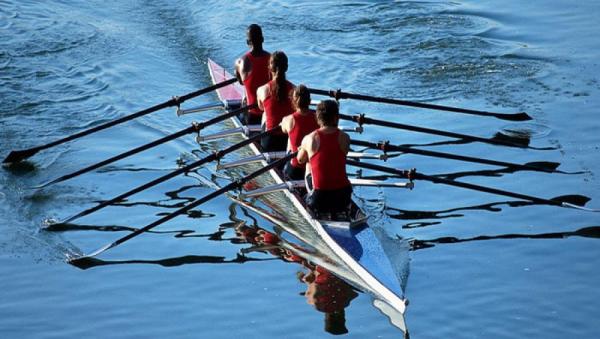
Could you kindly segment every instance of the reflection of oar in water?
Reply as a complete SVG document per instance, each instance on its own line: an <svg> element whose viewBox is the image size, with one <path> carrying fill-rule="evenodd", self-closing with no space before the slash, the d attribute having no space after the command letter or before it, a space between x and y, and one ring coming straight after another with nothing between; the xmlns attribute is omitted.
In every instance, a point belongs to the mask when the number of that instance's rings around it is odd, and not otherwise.
<svg viewBox="0 0 600 339"><path fill-rule="evenodd" d="M347 164L352 166L374 170L395 175L413 180L424 180L436 183L448 185L483 192L526 200L541 204L572 208L577 209L594 212L600 212L600 210L586 208L584 206L590 199L587 197L579 195L569 195L557 197L551 199L547 199L504 190L451 180L424 174L414 171L416 170L406 171L384 166L351 160L347 160Z"/></svg>
<svg viewBox="0 0 600 339"><path fill-rule="evenodd" d="M191 126L169 135L149 143L130 150L86 167L34 187L32 188L41 188L70 179L109 164L125 158L141 152L157 146L185 135L198 132L203 129L216 123L230 118L235 115L246 111L254 105L249 106L245 106L237 110L223 114L201 123L195 123Z"/></svg>
<svg viewBox="0 0 600 339"><path fill-rule="evenodd" d="M600 226L592 226L583 228L570 232L559 232L536 234L506 234L491 236L487 236L483 235L470 238L442 237L434 239L420 240L411 240L411 250L416 250L433 247L436 244L446 244L488 240L511 239L562 239L575 236L599 239L600 237Z"/></svg>
<svg viewBox="0 0 600 339"><path fill-rule="evenodd" d="M237 79L230 79L214 85L189 93L179 97L175 97L165 102L123 117L110 121L106 123L74 134L52 142L47 144L23 150L12 150L9 154L3 161L3 163L15 163L21 161L34 155L39 151L59 145L76 139L105 129L165 108L179 105L187 100L229 85L235 82Z"/></svg>
<svg viewBox="0 0 600 339"><path fill-rule="evenodd" d="M150 264L159 265L165 267L174 267L191 264L240 264L252 261L267 261L276 260L276 258L253 258L242 255L238 255L233 259L227 259L221 256L197 255L187 255L185 256L153 260L134 259L126 260L103 260L96 258L88 258L72 264L81 269L87 269L98 266L133 264Z"/></svg>
<svg viewBox="0 0 600 339"><path fill-rule="evenodd" d="M100 203L60 222L61 223L70 223L77 219L90 214L112 204L120 201L132 195L143 191L179 175L190 171L204 164L218 160L227 154L246 146L258 140L268 134L279 128L277 127L256 135L226 148L215 152L207 156L169 173L137 187L116 197Z"/></svg>
<svg viewBox="0 0 600 339"><path fill-rule="evenodd" d="M360 125L369 124L386 127L397 129L407 130L415 132L442 136L460 139L473 142L479 142L496 145L522 148L526 147L539 150L551 150L556 149L551 147L542 148L528 147L527 143L524 144L522 139L508 139L508 140L497 138L486 138L470 135L434 129L417 126L382 120L367 117L363 114L353 116L344 114L340 114L340 119L344 120L353 121Z"/></svg>
<svg viewBox="0 0 600 339"><path fill-rule="evenodd" d="M567 173L555 169L561 164L553 162L534 162L523 164L519 164L482 158L466 156L454 154L406 147L401 145L393 145L388 142L382 142L376 143L359 140L352 140L351 143L353 145L372 148L373 149L379 149L385 152L393 151L420 155L432 157L450 159L469 162L505 167L513 169L539 171L551 173Z"/></svg>
<svg viewBox="0 0 600 339"><path fill-rule="evenodd" d="M314 94L330 96L337 100L342 99L353 99L379 103L383 103L421 108L427 109L447 111L451 112L475 115L481 116L492 117L504 120L515 121L524 121L533 119L525 112L514 113L512 114L490 112L477 110L453 107L405 100L372 96L366 95L343 92L339 89L330 91L319 89L310 88L309 91Z"/></svg>
<svg viewBox="0 0 600 339"><path fill-rule="evenodd" d="M184 213L188 212L204 203L232 190L241 188L247 182L272 169L282 165L296 155L296 153L290 153L290 154L251 173L224 186L223 187L200 198L180 209L165 216L107 245L87 255L69 258L69 262L76 266L83 261L90 258L98 255L131 239Z"/></svg>

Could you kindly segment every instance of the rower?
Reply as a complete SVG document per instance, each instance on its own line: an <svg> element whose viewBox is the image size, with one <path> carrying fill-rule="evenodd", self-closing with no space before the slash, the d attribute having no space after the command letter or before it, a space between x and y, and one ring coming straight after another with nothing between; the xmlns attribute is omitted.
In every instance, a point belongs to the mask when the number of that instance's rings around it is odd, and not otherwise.
<svg viewBox="0 0 600 339"><path fill-rule="evenodd" d="M269 64L272 80L257 89L257 102L260 109L264 110L263 117L263 122L265 130L269 130L280 125L281 122L284 117L293 113L294 111L291 98L292 92L294 88L293 84L286 80L286 72L288 68L288 59L284 52L276 51L271 56ZM280 130L270 134L261 140L261 145L264 152L285 151L287 146L287 135Z"/></svg>
<svg viewBox="0 0 600 339"><path fill-rule="evenodd" d="M296 152L304 137L313 131L319 128L316 117L315 112L309 109L311 99L309 90L305 85L301 84L294 89L292 97L292 101L295 108L296 112L283 118L281 125L282 131L289 136L287 148L288 152ZM291 180L300 180L304 179L306 166L303 164L301 165L296 158L292 158L290 162L286 163L284 170L284 174Z"/></svg>
<svg viewBox="0 0 600 339"><path fill-rule="evenodd" d="M262 45L264 40L261 27L256 24L250 24L247 29L247 43L250 48L250 50L237 60L235 66L235 74L238 80L245 88L246 97L245 95L246 105L251 105L256 103L256 92L259 87L267 83L270 79L269 63L270 53L264 50ZM251 108L243 121L247 125L260 125L262 114L262 110L258 108Z"/></svg>
<svg viewBox="0 0 600 339"><path fill-rule="evenodd" d="M346 156L349 150L350 137L338 128L339 114L338 102L331 100L322 101L317 105L316 116L320 128L306 136L302 142L297 157L299 164L309 163L310 174L306 177L307 187L310 193L307 199L307 205L319 216L330 214L337 219L346 218L347 207L351 204L352 187L348 179L346 171Z"/></svg>

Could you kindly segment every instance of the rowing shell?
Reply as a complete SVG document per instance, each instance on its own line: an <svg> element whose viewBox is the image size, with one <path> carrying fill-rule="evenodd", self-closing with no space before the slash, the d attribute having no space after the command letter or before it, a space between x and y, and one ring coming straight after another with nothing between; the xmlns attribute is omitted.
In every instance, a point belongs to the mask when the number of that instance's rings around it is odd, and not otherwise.
<svg viewBox="0 0 600 339"><path fill-rule="evenodd" d="M252 210L281 227L287 232L318 250L324 256L311 258L318 264L333 272L356 287L375 296L374 305L391 318L392 323L406 333L404 315L406 304L401 286L390 261L381 243L364 218L356 225L342 225L338 222L331 222L315 219L307 208L299 195L287 189L262 195L258 200L269 207L272 211L257 206L256 201L251 201L238 197L230 196L238 203ZM216 90L219 98L228 110L240 106L244 95L244 88L236 83ZM208 58L208 66L213 83L219 83L233 76L212 60ZM262 185L284 184L280 171L270 170L267 175L261 176L258 184ZM249 148L254 156L262 154L257 145L251 144ZM235 127L242 127L241 121L236 117L230 118ZM258 166L264 166L267 162L263 162Z"/></svg>

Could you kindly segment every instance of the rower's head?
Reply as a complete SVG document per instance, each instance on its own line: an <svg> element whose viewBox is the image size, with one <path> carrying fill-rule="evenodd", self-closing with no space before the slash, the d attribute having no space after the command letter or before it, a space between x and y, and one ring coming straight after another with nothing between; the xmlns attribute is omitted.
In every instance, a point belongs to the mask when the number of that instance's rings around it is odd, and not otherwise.
<svg viewBox="0 0 600 339"><path fill-rule="evenodd" d="M348 330L345 324L345 310L342 308L341 310L337 310L332 312L325 313L325 331L331 334L335 335L339 335L348 333Z"/></svg>
<svg viewBox="0 0 600 339"><path fill-rule="evenodd" d="M311 99L310 94L307 87L303 84L301 84L296 87L295 88L293 92L293 98L292 96L294 107L295 105L296 110L307 110L310 104Z"/></svg>
<svg viewBox="0 0 600 339"><path fill-rule="evenodd" d="M272 93L275 98L279 101L284 101L289 99L289 93L287 89L286 82L286 74L288 67L288 59L285 53L281 51L276 51L271 54L269 65L270 72L274 81L274 85L272 89Z"/></svg>
<svg viewBox="0 0 600 339"><path fill-rule="evenodd" d="M264 41L262 30L260 26L256 24L252 24L248 26L247 31L247 44L252 47L256 47L261 46Z"/></svg>
<svg viewBox="0 0 600 339"><path fill-rule="evenodd" d="M285 72L287 72L288 66L288 59L285 53L281 51L276 51L271 54L269 65L269 70L273 73L274 77L274 78L279 74L285 75Z"/></svg>
<svg viewBox="0 0 600 339"><path fill-rule="evenodd" d="M318 124L322 127L337 127L339 119L339 107L337 102L333 100L324 100L317 105L316 114Z"/></svg>

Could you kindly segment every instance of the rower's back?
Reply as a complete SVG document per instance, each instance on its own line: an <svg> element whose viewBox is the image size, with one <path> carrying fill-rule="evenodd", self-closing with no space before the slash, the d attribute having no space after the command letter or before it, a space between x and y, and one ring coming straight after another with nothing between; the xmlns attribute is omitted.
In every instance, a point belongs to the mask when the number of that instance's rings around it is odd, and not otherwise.
<svg viewBox="0 0 600 339"><path fill-rule="evenodd" d="M307 200L308 207L319 214L326 213L338 214L346 211L351 202L352 187L346 173L346 156L349 149L349 136L337 127L339 116L339 109L336 101L330 100L320 102L316 111L317 118L320 128L306 136L302 143L301 149L297 158L300 163L308 162L310 169L309 186L312 182L312 191Z"/></svg>
<svg viewBox="0 0 600 339"><path fill-rule="evenodd" d="M258 88L269 82L270 78L269 62L271 54L263 49L262 45L264 40L260 26L253 24L247 28L247 43L251 49L236 62L236 75L239 81L244 85L246 96L246 105L257 104L257 92ZM248 110L248 115L245 121L246 124L255 125L260 123L262 115L262 110L258 107Z"/></svg>
<svg viewBox="0 0 600 339"><path fill-rule="evenodd" d="M286 55L281 51L275 51L271 56L269 66L272 79L266 84L260 87L257 91L257 100L258 106L264 110L263 117L264 126L266 130L270 130L279 126L285 116L292 114L294 110L291 98L292 92L294 88L293 84L286 79L286 74L288 67L288 60ZM276 130L261 139L261 146L264 151L268 152L285 151L287 147L287 136L280 130Z"/></svg>
<svg viewBox="0 0 600 339"><path fill-rule="evenodd" d="M337 190L350 185L346 171L346 157L347 151L342 149L344 143L339 128L333 129L319 129L315 131L318 142L318 147L311 157L309 161L311 169L313 186L315 190Z"/></svg>

